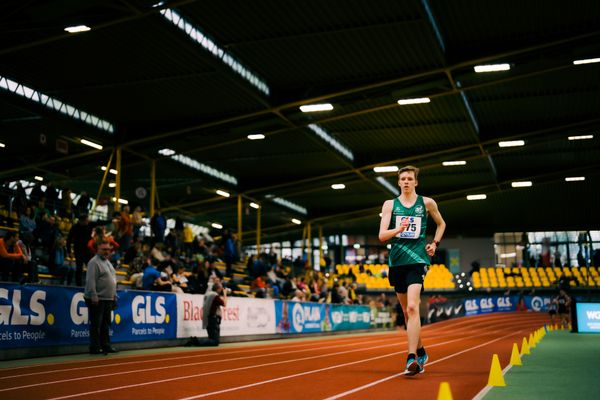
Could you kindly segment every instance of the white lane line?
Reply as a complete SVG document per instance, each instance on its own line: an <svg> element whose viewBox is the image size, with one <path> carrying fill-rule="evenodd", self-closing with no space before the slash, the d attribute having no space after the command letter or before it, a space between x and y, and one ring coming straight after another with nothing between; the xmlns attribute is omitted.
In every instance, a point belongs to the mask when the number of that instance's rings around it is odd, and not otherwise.
<svg viewBox="0 0 600 400"><path fill-rule="evenodd" d="M98 364L98 358L90 358L83 360L78 360L66 361L58 363L38 364L26 366L13 367L4 369L0 369L0 373L15 370L19 370L29 368L46 368L50 366L62 366L70 364L89 363L95 363L94 365L59 369L55 369L29 373L1 376L0 380L28 376L85 369L101 368L109 366L119 366L131 364L157 362L193 358L208 357L216 355L238 354L240 353L255 352L263 350L274 350L288 348L299 348L310 347L322 342L328 342L325 340L316 340L308 343L304 342L301 344L286 344L271 347L267 344L261 345L255 345L253 348L245 349L238 347L230 351L213 351L206 349L206 351L200 351L191 355L183 355L190 353L182 351L175 353L180 355L176 357L155 358L144 360ZM137 358L148 357L155 355L161 355L165 353L155 354L135 355L120 357L118 359L129 360ZM358 338L351 338L344 338L340 338L339 343L349 343ZM387 336L393 332L381 334ZM370 335L368 333L365 337Z"/></svg>
<svg viewBox="0 0 600 400"><path fill-rule="evenodd" d="M235 354L268 350L268 351L282 349L314 347L314 343L285 346L277 346L272 348L246 349L247 350L217 352L203 353L187 356L162 358L146 360L100 364L89 366L78 367L41 371L0 377L0 380L5 379L20 378L22 377L66 372L117 366L120 367L126 365L163 362L163 361L180 360L191 358L199 358L228 355L229 354ZM327 346L330 347L337 347L345 345L351 345L361 343L359 342L344 342L336 346ZM268 354L261 354L253 356L249 356L246 358L259 357L264 357L273 355L273 353ZM374 342L388 341L390 338L383 338L371 341ZM201 363L187 364L188 365L202 364ZM228 361L224 357L221 361ZM285 352L274 354L287 354ZM238 360L243 358L230 359L233 360ZM208 363L213 361L205 361ZM134 372L141 372L139 370Z"/></svg>
<svg viewBox="0 0 600 400"><path fill-rule="evenodd" d="M311 351L306 349L297 350L275 353L268 353L257 355L233 358L205 361L193 363L171 365L158 367L133 370L102 374L73 378L44 382L0 389L1 392L48 385L92 379L102 378L112 376L168 369L217 363L222 363L226 361L236 361L264 357L270 357L276 355L283 355ZM371 340L373 341L367 341L343 344L332 346L328 346L328 349L381 342L385 340ZM384 341L389 343L389 340Z"/></svg>
<svg viewBox="0 0 600 400"><path fill-rule="evenodd" d="M335 400L346 396L363 390L376 385L398 377L405 374L403 372L401 373L395 374L370 383L335 395L323 400ZM515 331L511 333L484 343L452 354L442 358L426 364L427 366L432 365L449 359L470 351L486 346L490 344L514 335ZM523 330L517 331L522 332Z"/></svg>
<svg viewBox="0 0 600 400"><path fill-rule="evenodd" d="M210 396L230 392L274 382L311 374L324 371L357 364L406 353L408 351L405 350L396 352L383 355L346 363L331 366L318 369L290 375L245 385L221 390L179 399L180 400L191 400ZM462 340L462 338L456 339L428 346L429 347L435 347L443 345Z"/></svg>

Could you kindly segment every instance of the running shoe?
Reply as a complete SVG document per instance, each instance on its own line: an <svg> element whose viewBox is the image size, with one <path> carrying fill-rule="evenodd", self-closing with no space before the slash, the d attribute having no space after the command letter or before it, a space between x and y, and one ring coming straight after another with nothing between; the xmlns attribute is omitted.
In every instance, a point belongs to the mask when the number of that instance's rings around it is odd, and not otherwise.
<svg viewBox="0 0 600 400"><path fill-rule="evenodd" d="M421 366L415 358L409 358L407 362L405 373L406 376L412 376L421 372L422 368Z"/></svg>
<svg viewBox="0 0 600 400"><path fill-rule="evenodd" d="M424 367L428 360L428 356L426 352L423 356L419 356L417 357L417 361L421 368L422 369L418 372L421 373L426 372Z"/></svg>

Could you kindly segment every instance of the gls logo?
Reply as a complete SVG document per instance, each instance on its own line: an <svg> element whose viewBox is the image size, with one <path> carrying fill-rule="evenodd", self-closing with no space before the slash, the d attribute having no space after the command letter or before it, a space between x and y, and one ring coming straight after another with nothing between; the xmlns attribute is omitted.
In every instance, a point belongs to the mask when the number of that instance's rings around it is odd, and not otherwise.
<svg viewBox="0 0 600 400"><path fill-rule="evenodd" d="M480 302L480 303L482 310L485 309L493 309L495 305L493 299L491 298L482 298Z"/></svg>
<svg viewBox="0 0 600 400"><path fill-rule="evenodd" d="M132 302L132 319L135 324L152 323L156 323L160 324L165 322L167 314L165 307L165 297L156 297L153 304L151 296L135 296Z"/></svg>
<svg viewBox="0 0 600 400"><path fill-rule="evenodd" d="M466 300L465 303L465 307L466 311L475 311L479 310L479 307L477 303L477 300Z"/></svg>
<svg viewBox="0 0 600 400"><path fill-rule="evenodd" d="M78 325L88 325L89 313L88 308L85 302L84 296L83 292L79 292L74 294L71 300L70 309L70 316L73 324ZM111 311L111 322L114 321L114 311Z"/></svg>
<svg viewBox="0 0 600 400"><path fill-rule="evenodd" d="M31 325L38 326L43 324L46 319L46 311L43 302L46 298L46 292L44 291L38 290L33 293L29 301L29 307L28 307L32 314L28 315L23 315L21 309L21 290L15 289L12 294L12 299L10 298L8 289L0 288L0 300L7 300L8 302L12 302L12 305L8 304L0 305L0 325Z"/></svg>

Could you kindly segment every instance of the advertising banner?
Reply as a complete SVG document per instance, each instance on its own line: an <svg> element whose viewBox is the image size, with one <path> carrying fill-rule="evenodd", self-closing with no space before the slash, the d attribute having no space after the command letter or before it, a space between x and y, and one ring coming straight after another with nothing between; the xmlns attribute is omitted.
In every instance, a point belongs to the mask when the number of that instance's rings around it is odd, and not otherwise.
<svg viewBox="0 0 600 400"><path fill-rule="evenodd" d="M428 306L428 321L432 323L458 317L465 315L464 299L455 299L451 300L447 300L442 302L430 303Z"/></svg>
<svg viewBox="0 0 600 400"><path fill-rule="evenodd" d="M592 333L600 333L600 303L583 303L577 302L575 305L576 309L577 327L577 332Z"/></svg>
<svg viewBox="0 0 600 400"><path fill-rule="evenodd" d="M371 312L369 306L359 305L333 305L325 304L325 310L326 320L330 325L324 324L323 326L325 331L328 330L338 331L360 329L367 329L371 327Z"/></svg>
<svg viewBox="0 0 600 400"><path fill-rule="evenodd" d="M222 309L221 336L231 336L269 334L275 333L276 320L274 300L232 297L229 296L227 306ZM207 337L207 331L202 328L203 303L204 295L177 294L177 338L200 337Z"/></svg>
<svg viewBox="0 0 600 400"><path fill-rule="evenodd" d="M88 311L80 288L6 284L1 284L0 289L0 348L32 347L67 344L89 344ZM175 338L177 314L175 295L132 291L119 291L117 308L112 312L111 341L116 342L171 339Z"/></svg>
<svg viewBox="0 0 600 400"><path fill-rule="evenodd" d="M325 313L325 305L320 303L297 302L287 301L281 301L277 300L275 303L275 310L277 326L276 333L302 333L319 332L331 329L330 315Z"/></svg>

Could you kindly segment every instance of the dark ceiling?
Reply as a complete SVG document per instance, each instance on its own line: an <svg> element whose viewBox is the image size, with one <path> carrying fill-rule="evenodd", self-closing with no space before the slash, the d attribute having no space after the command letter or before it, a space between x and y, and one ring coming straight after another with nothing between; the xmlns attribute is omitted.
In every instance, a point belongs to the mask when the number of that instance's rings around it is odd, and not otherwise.
<svg viewBox="0 0 600 400"><path fill-rule="evenodd" d="M301 236L302 228L289 222L293 217L323 228L324 233L377 234L380 205L394 194L375 179L379 176L396 186L396 173L376 174L373 166L414 164L422 168L418 193L435 198L446 220L449 235L490 235L495 231L600 229L600 63L573 65L574 60L600 57L600 2L433 0L308 1L230 1L60 0L40 2L19 0L0 3L0 143L0 175L4 180L29 179L38 174L61 185L97 194L103 166L117 146L122 149L122 197L148 208L148 198L136 199L135 188L150 188L150 165L155 159L159 204L168 213L207 226L212 222L237 227L237 195L243 195L243 227L245 240L252 243L257 211L247 206L252 199L261 204L263 242ZM8 85L8 79L106 121L114 127L113 134L85 122L86 117L69 116L27 98L27 91ZM236 186L191 168L157 152L165 147L238 179ZM353 154L351 160L308 127L315 125ZM510 71L475 74L474 65L509 63ZM331 102L334 110L311 113L300 112L299 105ZM273 195L306 208L306 215L272 202ZM428 97L431 103L399 106L397 99ZM70 35L63 28L82 24L92 27L91 31ZM499 148L500 140L525 140L524 147ZM104 144L101 152L78 143L82 137ZM212 53L185 33L203 34ZM55 150L56 139L69 141L68 155ZM511 181L532 180L532 188L511 188ZM486 201L466 201L467 194L487 193ZM465 166L443 167L442 161L465 160ZM568 141L574 135L594 135L592 140ZM265 140L249 141L247 134L264 133ZM585 176L584 182L564 182L568 176ZM216 188L231 192L229 200L215 194ZM225 61L236 60L247 72L229 66ZM333 183L345 183L345 190L331 190ZM40 133L48 140L41 146Z"/></svg>

